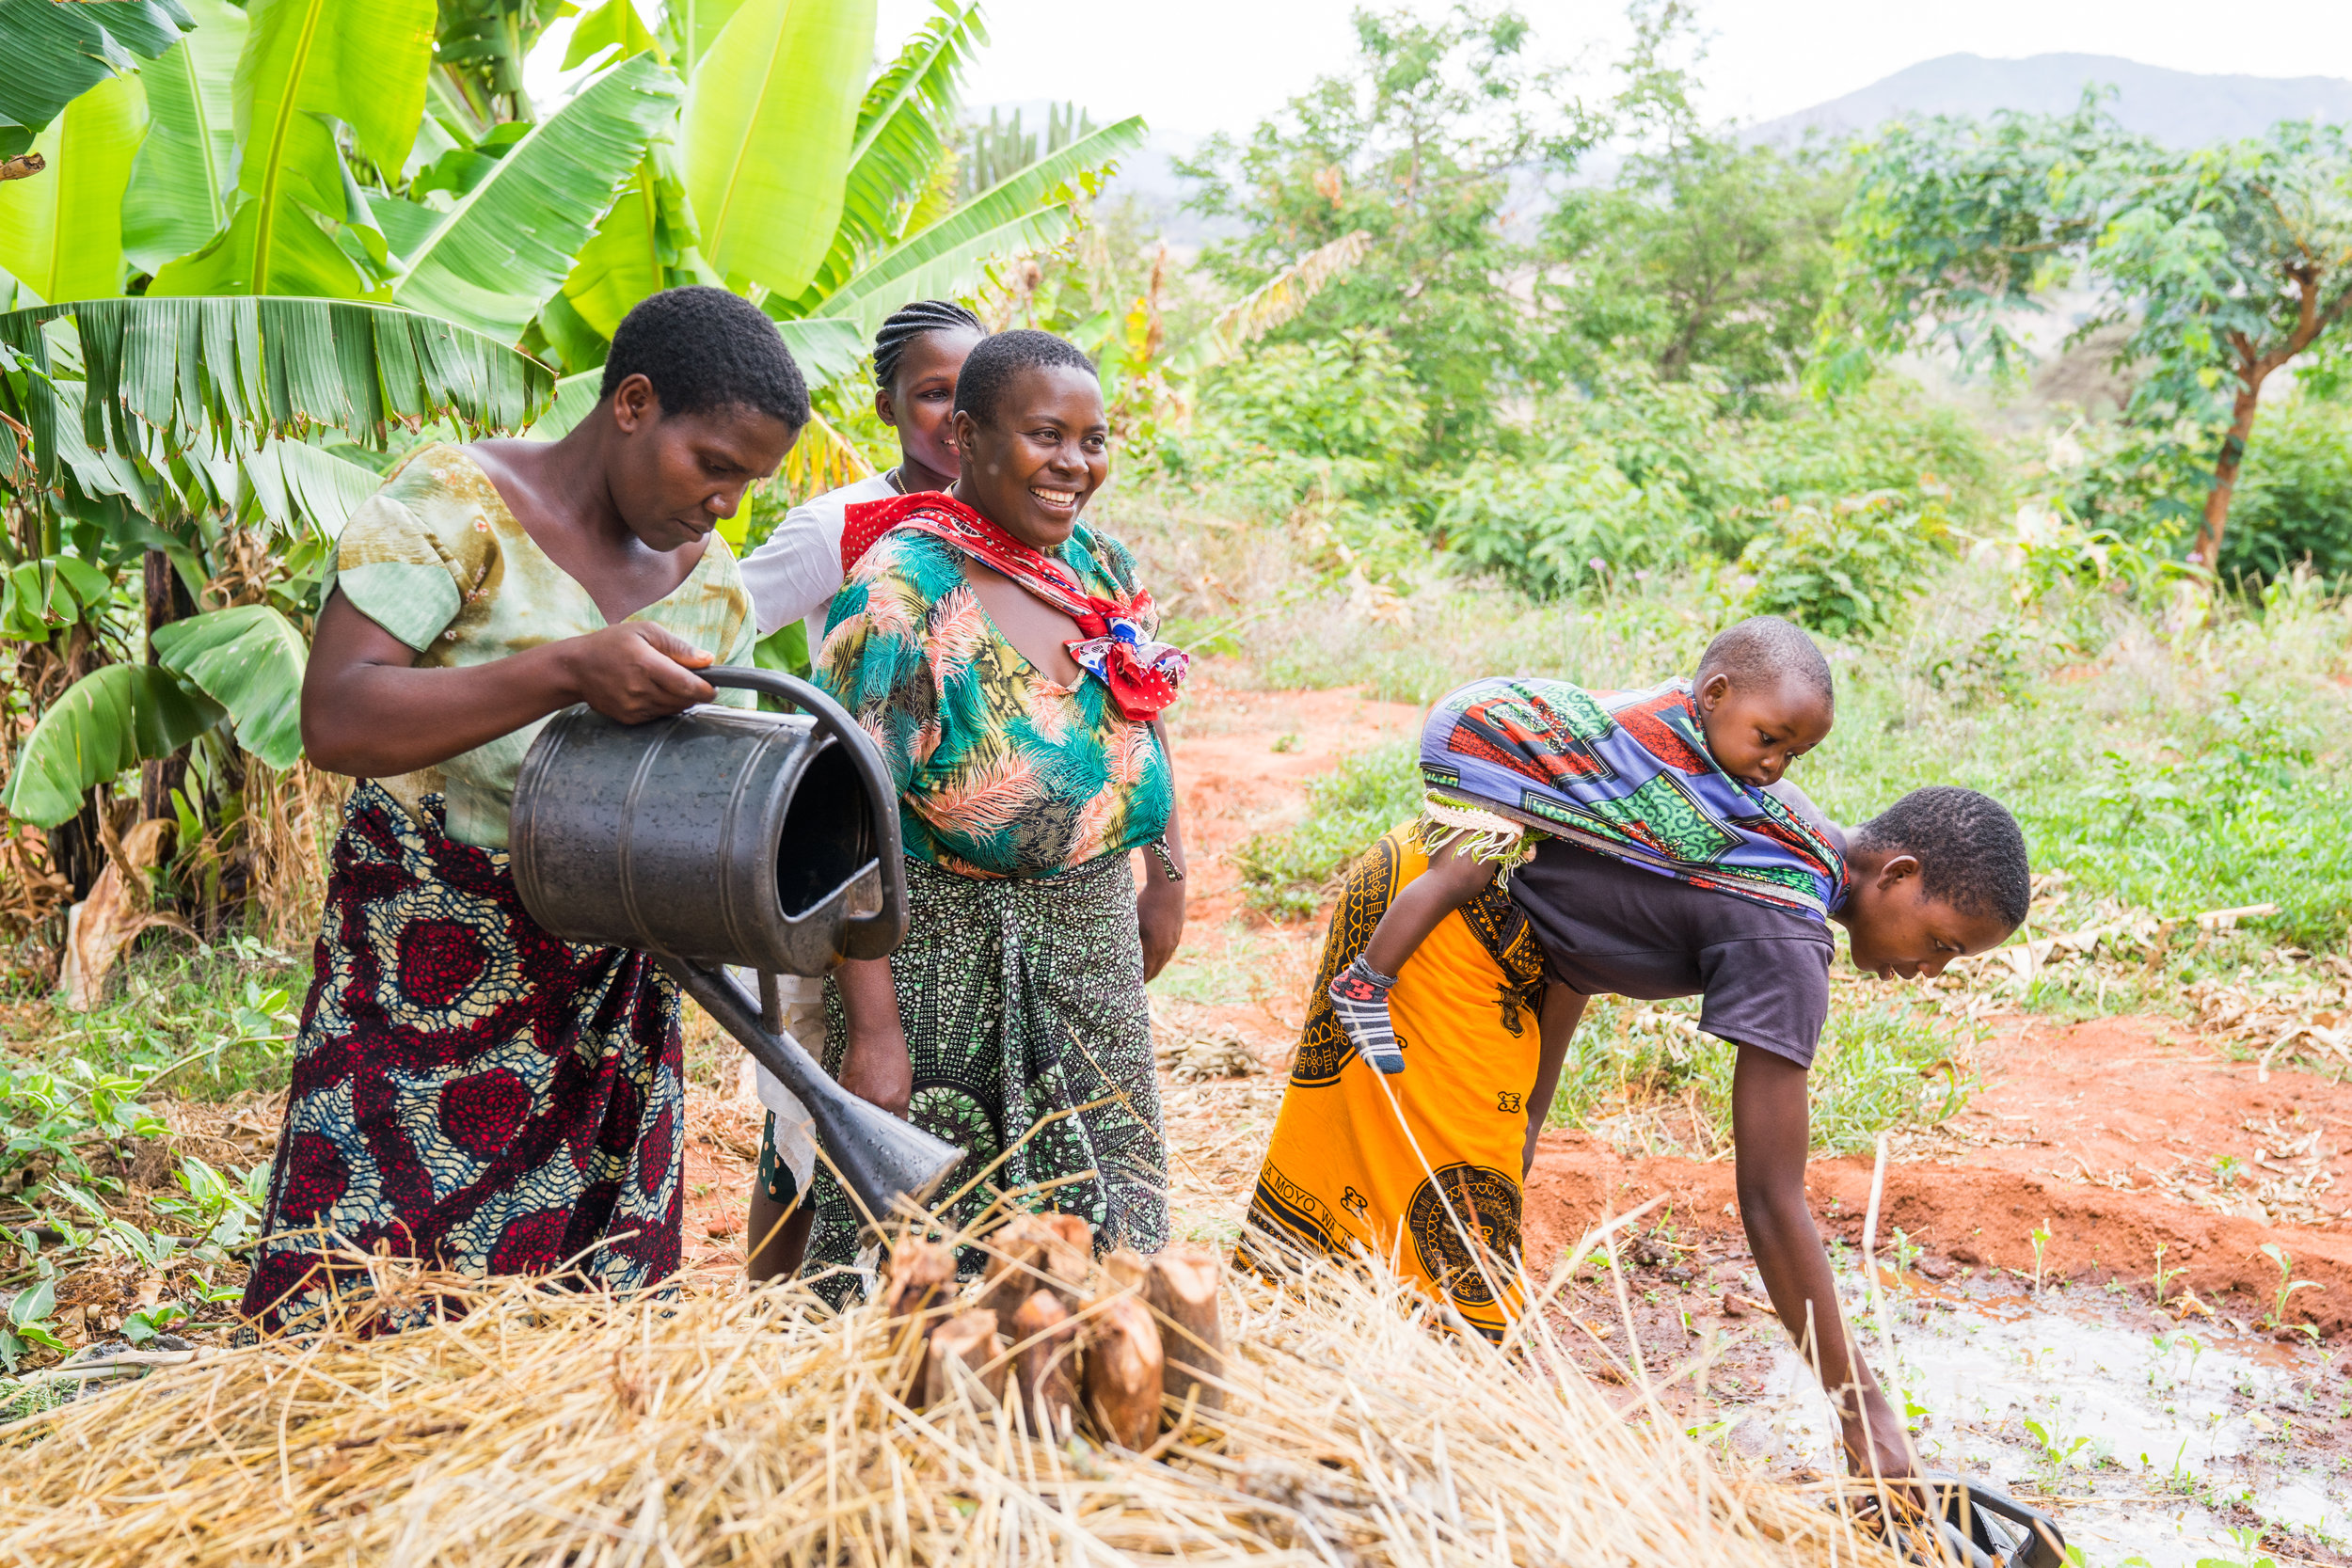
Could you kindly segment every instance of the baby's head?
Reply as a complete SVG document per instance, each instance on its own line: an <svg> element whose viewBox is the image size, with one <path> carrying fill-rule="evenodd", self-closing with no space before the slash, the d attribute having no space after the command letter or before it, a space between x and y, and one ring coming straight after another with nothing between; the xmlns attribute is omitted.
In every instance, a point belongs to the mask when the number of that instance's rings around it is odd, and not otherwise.
<svg viewBox="0 0 2352 1568"><path fill-rule="evenodd" d="M1834 721L1834 689L1830 670L1820 649L1800 627L1777 617L1755 616L1717 634L1703 655L1692 686L1708 750L1724 773L1757 788L1776 784L1792 762L1827 737Z"/></svg>
<svg viewBox="0 0 2352 1568"><path fill-rule="evenodd" d="M1971 789L1940 785L1915 790L1851 832L1848 858L1853 884L1837 918L1849 930L1855 967L1888 977L1939 974L1953 958L1993 949L2017 928L2027 913L2031 892L2026 847L2013 817L1998 801Z"/></svg>

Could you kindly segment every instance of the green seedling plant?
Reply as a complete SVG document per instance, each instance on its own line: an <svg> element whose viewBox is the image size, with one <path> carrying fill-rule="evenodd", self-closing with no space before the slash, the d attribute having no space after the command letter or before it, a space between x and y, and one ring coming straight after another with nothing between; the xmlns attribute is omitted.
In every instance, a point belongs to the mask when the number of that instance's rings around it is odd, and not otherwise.
<svg viewBox="0 0 2352 1568"><path fill-rule="evenodd" d="M2042 1491L2057 1491L2057 1481L2062 1471L2077 1462L2075 1457L2091 1445L2090 1436L2076 1436L2070 1440L2054 1433L2039 1420L2028 1418L2022 1423L2038 1447L2037 1460L2042 1469Z"/></svg>
<svg viewBox="0 0 2352 1568"><path fill-rule="evenodd" d="M2262 1323L2265 1327L2274 1331L2287 1326L2283 1315L2290 1297L2297 1291L2319 1288L2314 1281L2292 1279L2292 1257L2276 1243L2265 1243L2258 1250L2270 1259L2280 1270L2280 1278L2271 1311ZM2317 1337L2316 1323L2296 1325L2309 1330L2312 1338Z"/></svg>
<svg viewBox="0 0 2352 1568"><path fill-rule="evenodd" d="M1915 1244L1904 1229L1898 1227L1893 1230L1893 1237L1897 1277L1899 1282L1912 1269L1923 1253L1923 1249Z"/></svg>
<svg viewBox="0 0 2352 1568"><path fill-rule="evenodd" d="M2154 1270L2152 1280L2157 1304L2161 1305L2166 1301L2169 1282L2185 1271L2185 1266L2168 1271L2163 1264L2168 1244L2160 1240L2154 1246Z"/></svg>
<svg viewBox="0 0 2352 1568"><path fill-rule="evenodd" d="M2237 1156L2225 1154L2217 1157L2212 1162L2212 1170L2216 1186L2226 1192L2234 1186L2244 1168L2244 1162Z"/></svg>
<svg viewBox="0 0 2352 1568"><path fill-rule="evenodd" d="M2034 1255L2033 1289L2036 1295L2040 1294L2042 1289L2043 1264L2045 1247L2055 1235L2050 1221L2045 1217L2044 1221L2029 1234Z"/></svg>
<svg viewBox="0 0 2352 1568"><path fill-rule="evenodd" d="M2276 1559L2266 1554L2258 1555L2261 1543L2261 1531L2253 1528L2235 1528L2227 1532L2237 1547L2237 1555L2225 1558L2200 1558L2195 1568L2278 1568Z"/></svg>
<svg viewBox="0 0 2352 1568"><path fill-rule="evenodd" d="M164 1302L149 1307L135 1310L124 1318L121 1328L122 1337L135 1346L151 1342L159 1335L186 1321L189 1315L185 1307L174 1302Z"/></svg>
<svg viewBox="0 0 2352 1568"><path fill-rule="evenodd" d="M35 1348L62 1353L67 1347L49 1323L56 1307L54 1278L46 1277L16 1292L8 1308L6 1326L0 1328L0 1359L13 1374L24 1358Z"/></svg>

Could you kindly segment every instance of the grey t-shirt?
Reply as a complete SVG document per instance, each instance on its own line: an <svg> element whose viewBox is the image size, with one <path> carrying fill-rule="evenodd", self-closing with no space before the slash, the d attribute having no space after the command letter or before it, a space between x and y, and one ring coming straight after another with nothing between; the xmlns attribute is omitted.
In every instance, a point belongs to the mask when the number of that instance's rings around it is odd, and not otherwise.
<svg viewBox="0 0 2352 1568"><path fill-rule="evenodd" d="M1834 940L1822 922L1722 892L1709 891L1553 839L1510 878L1513 898L1531 919L1547 956L1547 976L1584 995L1613 993L1645 1001L1701 994L1704 999L1700 1027L1709 1035L1766 1050L1809 1069L1827 1013Z"/></svg>

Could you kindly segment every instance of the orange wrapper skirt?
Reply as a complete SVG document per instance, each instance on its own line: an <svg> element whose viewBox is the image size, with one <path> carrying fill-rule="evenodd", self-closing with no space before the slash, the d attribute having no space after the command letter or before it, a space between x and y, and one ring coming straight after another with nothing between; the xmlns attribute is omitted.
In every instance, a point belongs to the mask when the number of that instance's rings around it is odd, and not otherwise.
<svg viewBox="0 0 2352 1568"><path fill-rule="evenodd" d="M1490 1338L1499 1338L1518 1310L1522 1194L1520 1174L1529 1092L1537 1068L1543 980L1541 950L1526 919L1497 885L1442 922L1403 967L1389 1000L1406 1070L1388 1078L1357 1053L1325 992L1328 985L1363 950L1391 899L1428 863L1412 823L1391 830L1351 867L1326 941L1301 1043L1250 1208L1244 1259L1263 1268L1294 1250L1383 1261Z"/></svg>

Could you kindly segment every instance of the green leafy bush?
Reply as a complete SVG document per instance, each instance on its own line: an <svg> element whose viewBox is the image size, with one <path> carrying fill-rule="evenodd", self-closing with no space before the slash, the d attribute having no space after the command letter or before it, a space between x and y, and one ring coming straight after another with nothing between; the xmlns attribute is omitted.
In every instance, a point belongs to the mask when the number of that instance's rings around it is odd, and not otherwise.
<svg viewBox="0 0 2352 1568"><path fill-rule="evenodd" d="M2251 437L2222 543L2219 568L2225 583L2242 577L2267 580L2308 559L2314 570L2332 580L2352 574L2352 407L2299 397L2265 412Z"/></svg>
<svg viewBox="0 0 2352 1568"><path fill-rule="evenodd" d="M1755 579L1747 596L1753 612L1784 616L1812 629L1838 638L1865 637L1883 629L1904 601L1920 589L1927 567L1949 536L1940 506L1911 506L1896 492L1881 492L1823 509L1808 505L1790 505L1742 550L1739 567Z"/></svg>
<svg viewBox="0 0 2352 1568"><path fill-rule="evenodd" d="M1708 544L1702 516L1674 482L1661 474L1646 484L1629 477L1607 449L1580 440L1538 465L1516 465L1487 453L1461 473L1438 476L1423 487L1433 528L1460 562L1479 572L1489 572L1535 597L1552 598L1588 587L1610 588L1626 577L1683 564Z"/></svg>
<svg viewBox="0 0 2352 1568"><path fill-rule="evenodd" d="M1213 372L1200 396L1200 435L1184 443L1185 453L1216 460L1351 460L1406 467L1422 440L1426 415L1401 354L1379 332L1352 328L1317 341L1266 345Z"/></svg>

